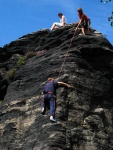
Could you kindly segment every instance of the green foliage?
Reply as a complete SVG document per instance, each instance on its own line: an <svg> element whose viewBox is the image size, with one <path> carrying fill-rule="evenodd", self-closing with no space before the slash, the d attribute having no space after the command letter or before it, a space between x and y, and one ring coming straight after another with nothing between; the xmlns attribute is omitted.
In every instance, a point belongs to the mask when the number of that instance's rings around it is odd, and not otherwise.
<svg viewBox="0 0 113 150"><path fill-rule="evenodd" d="M109 18L108 16L108 21L112 22L110 24L112 27L113 25L113 11L110 16ZM112 1L113 0L100 0L100 2L105 4Z"/></svg>
<svg viewBox="0 0 113 150"><path fill-rule="evenodd" d="M25 64L25 58L23 56L19 56L18 60L14 68L10 69L7 73L7 74L10 80L11 78L11 80L14 79L15 74L18 68L19 67L24 64Z"/></svg>
<svg viewBox="0 0 113 150"><path fill-rule="evenodd" d="M15 75L16 71L16 68L13 68L7 72L7 74L9 78L9 79L13 79Z"/></svg>
<svg viewBox="0 0 113 150"><path fill-rule="evenodd" d="M23 56L19 56L19 59L18 59L16 67L18 67L24 64L25 64L25 58Z"/></svg>
<svg viewBox="0 0 113 150"><path fill-rule="evenodd" d="M105 4L109 2L111 2L111 0L100 0L100 2L105 3Z"/></svg>
<svg viewBox="0 0 113 150"><path fill-rule="evenodd" d="M32 57L36 56L36 53L32 51L28 51L25 55L25 58L28 59Z"/></svg>
<svg viewBox="0 0 113 150"><path fill-rule="evenodd" d="M0 106L2 104L2 100L0 100Z"/></svg>

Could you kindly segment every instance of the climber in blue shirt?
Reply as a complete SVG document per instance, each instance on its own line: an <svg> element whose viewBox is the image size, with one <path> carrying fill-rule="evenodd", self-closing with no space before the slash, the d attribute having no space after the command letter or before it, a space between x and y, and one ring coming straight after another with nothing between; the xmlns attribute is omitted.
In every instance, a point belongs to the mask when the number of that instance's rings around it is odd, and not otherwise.
<svg viewBox="0 0 113 150"><path fill-rule="evenodd" d="M42 110L41 114L45 114L46 105L45 107L46 102L49 102L50 106L50 121L55 122L57 121L54 119L55 112L55 108L56 96L56 90L60 84L61 85L69 88L73 88L73 87L66 83L57 81L52 78L48 78L48 82L44 87L43 91L42 92L43 97L42 106Z"/></svg>

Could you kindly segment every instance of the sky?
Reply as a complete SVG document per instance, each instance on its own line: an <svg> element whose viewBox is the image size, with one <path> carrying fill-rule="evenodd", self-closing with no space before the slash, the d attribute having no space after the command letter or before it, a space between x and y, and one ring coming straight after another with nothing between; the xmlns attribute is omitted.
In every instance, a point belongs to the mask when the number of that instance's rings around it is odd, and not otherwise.
<svg viewBox="0 0 113 150"><path fill-rule="evenodd" d="M105 4L106 3L101 3L100 0L0 0L0 47L2 47L7 44L18 39L19 38L27 34L38 31L45 28L51 28L52 24L55 22L59 22L58 13L61 12L64 14L67 19L67 21L69 24L80 21L79 20L77 10L80 6L82 8L84 12L91 20L91 27L99 31L105 36L106 36L110 43L113 45L113 26L111 26L109 20L108 22L108 18L111 14L113 10L113 0L110 0L112 1Z"/></svg>

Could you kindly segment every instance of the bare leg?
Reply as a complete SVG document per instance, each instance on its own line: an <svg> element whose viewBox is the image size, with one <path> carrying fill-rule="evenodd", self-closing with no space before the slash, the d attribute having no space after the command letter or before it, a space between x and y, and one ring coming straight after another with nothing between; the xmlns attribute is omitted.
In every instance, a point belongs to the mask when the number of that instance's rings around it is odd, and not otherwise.
<svg viewBox="0 0 113 150"><path fill-rule="evenodd" d="M51 30L54 30L56 26L56 24L54 22L51 28Z"/></svg>
<svg viewBox="0 0 113 150"><path fill-rule="evenodd" d="M82 30L83 35L85 35L85 29L83 27Z"/></svg>

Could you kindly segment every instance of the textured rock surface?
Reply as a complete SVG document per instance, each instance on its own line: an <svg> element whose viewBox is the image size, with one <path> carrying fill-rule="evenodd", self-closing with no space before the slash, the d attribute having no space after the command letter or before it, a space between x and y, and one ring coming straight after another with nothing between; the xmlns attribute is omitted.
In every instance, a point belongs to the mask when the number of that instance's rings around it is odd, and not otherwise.
<svg viewBox="0 0 113 150"><path fill-rule="evenodd" d="M0 150L79 150L113 150L113 47L106 38L104 38L101 34L95 33L93 29L87 36L81 36L77 34L74 37L64 66L59 77L59 73L71 40L73 36L73 25L70 25L50 33L46 29L30 34L24 36L18 40L14 41L0 49L0 70L2 78L0 78L0 97L3 101L0 107ZM74 86L75 90L60 88L57 91L57 103L56 118L58 122L53 124L49 122L49 110L47 110L46 115L42 116L40 113L41 109L41 100L39 96L39 93L49 76L59 79L61 81L66 82ZM35 55L29 58L25 58L28 51L33 51ZM12 77L8 72L15 68L16 69ZM24 57L24 62L19 64L20 57Z"/></svg>

